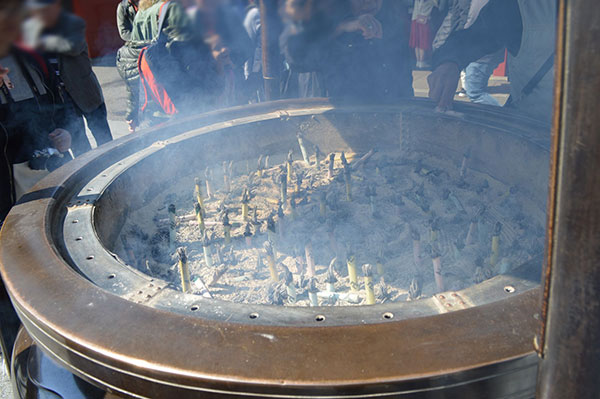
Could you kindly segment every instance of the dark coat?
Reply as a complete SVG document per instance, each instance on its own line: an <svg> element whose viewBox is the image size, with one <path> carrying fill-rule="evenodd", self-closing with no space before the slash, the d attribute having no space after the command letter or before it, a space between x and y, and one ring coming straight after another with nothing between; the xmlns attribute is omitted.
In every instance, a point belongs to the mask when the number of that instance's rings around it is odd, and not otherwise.
<svg viewBox="0 0 600 399"><path fill-rule="evenodd" d="M49 73L49 67L42 59L14 47L10 52L27 70L30 76L35 76L45 87L47 92L32 99L10 103L0 103L0 156L0 224L15 201L15 195L12 168L13 164L25 162L32 160L34 151L51 147L51 143L47 135L57 128L67 127L66 118L60 99L58 83L53 74Z"/></svg>
<svg viewBox="0 0 600 399"><path fill-rule="evenodd" d="M92 69L88 48L85 37L86 24L83 19L73 14L63 11L60 16L58 22L54 28L44 30L39 39L41 52L59 54L60 70L61 78L65 85L66 90L73 99L76 105L85 113L92 112L104 103L101 87Z"/></svg>
<svg viewBox="0 0 600 399"><path fill-rule="evenodd" d="M117 10L117 24L120 36L125 43L118 51L117 56L117 66L120 76L127 81L137 81L139 74L137 63L142 48L149 44L147 41L134 41L132 38L133 25L137 10L137 6L130 0L122 0L119 4Z"/></svg>
<svg viewBox="0 0 600 399"><path fill-rule="evenodd" d="M352 17L348 14L328 15L317 14L312 20L302 26L291 26L287 28L280 40L282 50L288 63L297 72L319 72L329 96L361 101L371 101L386 102L413 95L412 80L411 53L408 45L409 31L409 20L407 10L403 3L392 0L384 0L381 10L374 16L381 22L383 29L383 39L365 40L360 32L344 33L332 39L334 31L341 21Z"/></svg>

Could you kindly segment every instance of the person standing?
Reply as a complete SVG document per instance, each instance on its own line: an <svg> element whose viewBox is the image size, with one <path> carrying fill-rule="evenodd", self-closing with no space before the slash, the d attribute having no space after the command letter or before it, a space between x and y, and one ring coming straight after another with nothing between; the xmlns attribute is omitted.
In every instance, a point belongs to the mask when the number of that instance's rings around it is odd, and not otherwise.
<svg viewBox="0 0 600 399"><path fill-rule="evenodd" d="M71 138L69 132L63 129L66 125L63 110L59 103L60 99L58 85L55 78L49 71L49 67L39 55L19 48L14 45L20 33L21 23L25 14L22 0L1 0L0 5L0 228L10 210L24 190L28 190L33 183L32 174L38 179L45 175L41 170L52 170L70 159L68 152ZM20 323L1 280L0 281L0 350L9 365L12 348ZM16 178L17 168L23 176L28 175L27 182Z"/></svg>
<svg viewBox="0 0 600 399"><path fill-rule="evenodd" d="M351 101L395 102L400 99L413 96L411 58L408 44L409 20L406 6L401 1L392 0L313 1L296 1L292 0L287 3L287 13L295 23L287 27L280 39L281 48L289 65L298 72L317 72L328 96Z"/></svg>
<svg viewBox="0 0 600 399"><path fill-rule="evenodd" d="M59 79L66 95L72 103L76 114L84 117L91 132L99 146L112 140L112 136L107 119L107 111L101 87L93 71L85 36L86 25L84 20L62 9L60 0L27 0L26 4L33 16L25 23L25 32L28 36L27 43L41 52L49 60ZM91 149L85 133L80 124L78 130L73 132L73 152L77 156Z"/></svg>
<svg viewBox="0 0 600 399"><path fill-rule="evenodd" d="M139 125L139 101L140 83L137 63L141 49L147 44L145 43L136 42L132 40L133 23L138 10L139 0L121 0L117 8L117 25L121 39L126 43L118 50L116 59L117 69L119 74L126 84L127 94L127 109L125 118L130 132L134 132Z"/></svg>
<svg viewBox="0 0 600 399"><path fill-rule="evenodd" d="M410 47L415 49L416 61L416 67L420 69L428 67L426 60L426 56L429 51L431 51L433 39L431 33L430 20L431 14L435 5L434 0L416 0L414 6L412 17L410 40Z"/></svg>

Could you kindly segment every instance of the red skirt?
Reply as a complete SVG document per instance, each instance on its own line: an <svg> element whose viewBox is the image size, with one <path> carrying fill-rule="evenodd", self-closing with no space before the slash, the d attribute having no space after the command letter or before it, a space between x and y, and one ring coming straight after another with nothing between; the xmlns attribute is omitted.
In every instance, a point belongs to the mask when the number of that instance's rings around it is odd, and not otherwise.
<svg viewBox="0 0 600 399"><path fill-rule="evenodd" d="M413 19L411 27L411 31L409 44L411 48L417 48L425 50L431 50L432 43L431 32L429 24L430 23L422 24Z"/></svg>

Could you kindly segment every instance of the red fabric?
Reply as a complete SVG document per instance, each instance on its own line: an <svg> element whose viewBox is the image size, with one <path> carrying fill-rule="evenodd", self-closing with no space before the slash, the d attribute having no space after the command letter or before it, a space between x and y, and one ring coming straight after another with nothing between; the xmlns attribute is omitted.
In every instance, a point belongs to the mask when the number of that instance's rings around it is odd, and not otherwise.
<svg viewBox="0 0 600 399"><path fill-rule="evenodd" d="M431 50L432 46L432 41L431 32L430 28L429 23L423 24L416 20L412 20L411 31L409 44L411 48L417 48L425 50Z"/></svg>
<svg viewBox="0 0 600 399"><path fill-rule="evenodd" d="M32 57L38 64L46 79L47 78L49 77L49 71L48 66L46 62L42 56L37 52L36 51L25 46L18 44L20 45L15 46L20 50L26 53Z"/></svg>
<svg viewBox="0 0 600 399"><path fill-rule="evenodd" d="M144 89L145 97L145 101L141 108L143 112L148 104L149 91L154 100L158 103L164 112L169 115L173 115L178 112L176 108L164 87L164 86L157 81L144 56L145 52L145 49L143 49L138 60L138 69L139 67L141 81Z"/></svg>

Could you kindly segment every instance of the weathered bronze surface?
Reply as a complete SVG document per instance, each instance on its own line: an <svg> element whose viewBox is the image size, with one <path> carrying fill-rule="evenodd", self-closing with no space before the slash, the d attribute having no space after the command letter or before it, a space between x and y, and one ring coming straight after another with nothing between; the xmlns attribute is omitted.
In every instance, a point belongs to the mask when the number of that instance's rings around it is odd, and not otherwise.
<svg viewBox="0 0 600 399"><path fill-rule="evenodd" d="M213 145L265 138L261 145L274 145L270 140L295 134L292 119L299 115L320 124L333 120L336 113L375 112L375 119L396 118L413 113L425 120L432 110L430 103L413 101L393 107L336 107L323 100L279 102L216 112L185 120L125 138L78 159L45 179L11 211L0 239L0 260L3 279L26 329L41 349L82 378L119 394L134 397L228 397L403 397L462 397L530 397L534 393L537 358L533 350L533 338L538 325L540 289L503 293L496 302L433 316L384 319L379 305L372 307L366 321L316 317L321 308L303 310L312 317L287 323L285 314L276 322L244 320L217 302L213 307L222 309L220 316L204 317L137 304L135 300L127 300L127 283L137 277L123 273L123 292L112 293L90 282L100 278L120 280L121 276L106 274L98 267L94 276L77 273L87 266L71 262L76 255L65 250L64 221L78 225L79 219L66 219L67 210L83 209L108 200L113 206L119 203L118 187L102 194L87 185L91 178L130 156L195 138L208 153ZM523 154L534 156L543 167L547 155L547 137L539 125L519 118L502 127L504 147L520 143ZM127 212L128 200L119 207L98 206L96 217L104 217L103 227L83 240L94 239L97 233L105 244L119 227L119 212ZM450 143L462 134L449 127L462 122L445 117L434 123L414 142L400 144L436 148L433 138L443 128ZM479 143L492 152L474 158L474 166L495 169L507 150L483 139ZM465 120L486 131L490 119L506 119L506 114L475 107L465 107L470 113ZM545 176L518 176L536 198L544 198ZM464 150L457 144L443 149L459 164ZM344 142L359 147L363 140L349 128ZM244 123L257 123L257 129L244 128ZM227 130L237 125L245 129L232 133ZM397 142L409 138L398 132ZM252 157L259 148L246 149ZM113 229L105 220L114 220ZM486 132L480 137L495 137Z"/></svg>
<svg viewBox="0 0 600 399"><path fill-rule="evenodd" d="M596 398L600 389L598 374L600 363L600 269L600 116L598 110L598 94L600 90L600 54L588 45L600 42L600 10L595 2L562 0L560 4L556 90L550 197L546 283L544 293L544 327L539 341L542 358L538 383L538 398Z"/></svg>

